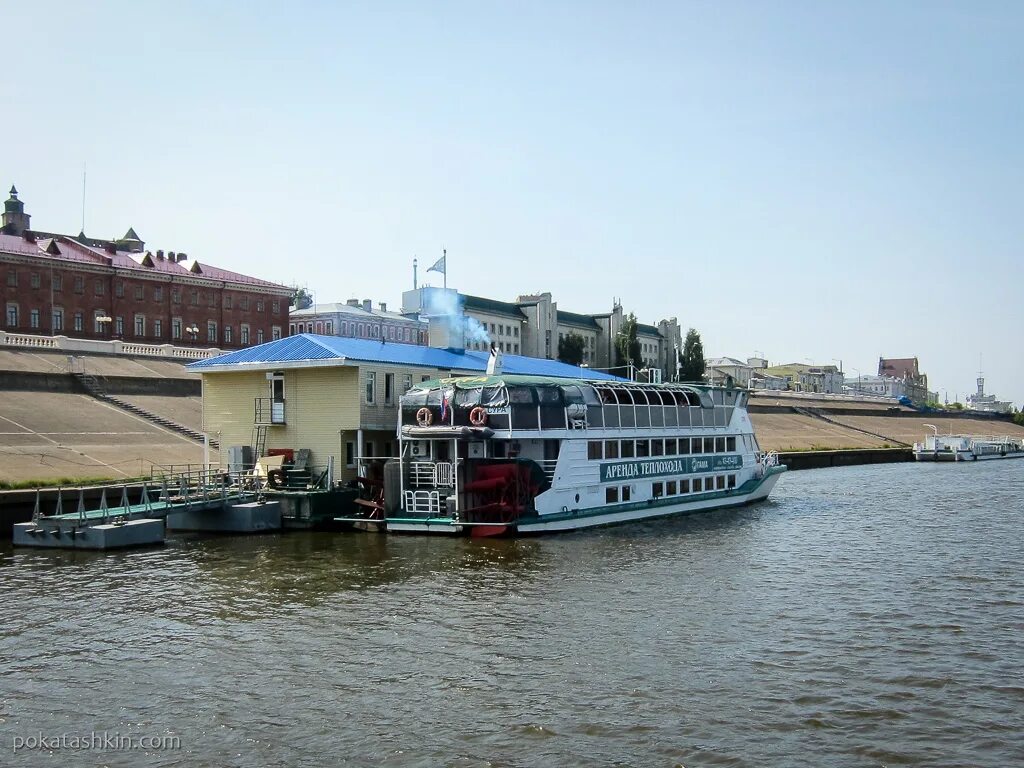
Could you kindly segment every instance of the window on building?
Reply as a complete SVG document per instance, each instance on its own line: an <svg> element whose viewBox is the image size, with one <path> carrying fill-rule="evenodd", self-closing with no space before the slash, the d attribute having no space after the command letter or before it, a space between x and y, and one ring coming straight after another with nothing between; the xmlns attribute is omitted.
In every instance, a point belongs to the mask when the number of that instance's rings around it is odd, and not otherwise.
<svg viewBox="0 0 1024 768"><path fill-rule="evenodd" d="M515 337L519 337L519 327L514 325L513 329L514 335Z"/></svg>
<svg viewBox="0 0 1024 768"><path fill-rule="evenodd" d="M9 269L7 273L7 285L10 287L18 287L18 272L14 269Z"/></svg>
<svg viewBox="0 0 1024 768"><path fill-rule="evenodd" d="M117 316L115 319L115 333L117 337L123 337L125 327L124 320L124 316Z"/></svg>
<svg viewBox="0 0 1024 768"><path fill-rule="evenodd" d="M394 341L396 337L396 330L394 326L389 326L388 331L390 340Z"/></svg>
<svg viewBox="0 0 1024 768"><path fill-rule="evenodd" d="M264 343L264 330L260 327L256 332L256 344L260 344Z"/></svg>
<svg viewBox="0 0 1024 768"><path fill-rule="evenodd" d="M146 320L145 315L137 314L134 318L134 322L135 338L144 338L146 329Z"/></svg>
<svg viewBox="0 0 1024 768"><path fill-rule="evenodd" d="M314 331L318 334L322 334L323 332L323 325L322 321L316 321L315 326L316 330Z"/></svg>
<svg viewBox="0 0 1024 768"><path fill-rule="evenodd" d="M366 336L365 328L365 324L363 323L359 323L358 326L358 334L361 338Z"/></svg>
<svg viewBox="0 0 1024 768"><path fill-rule="evenodd" d="M496 327L494 322L490 323L490 330L492 334L496 334Z"/></svg>
<svg viewBox="0 0 1024 768"><path fill-rule="evenodd" d="M140 285L135 287L134 293L134 297L136 301L143 301L145 294L144 287Z"/></svg>
<svg viewBox="0 0 1024 768"><path fill-rule="evenodd" d="M73 317L73 325L74 331L79 332L84 332L84 316L82 312L76 312Z"/></svg>
<svg viewBox="0 0 1024 768"><path fill-rule="evenodd" d="M64 331L64 309L59 307L54 307L52 311L52 332Z"/></svg>
<svg viewBox="0 0 1024 768"><path fill-rule="evenodd" d="M282 330L280 326L272 326L272 341L280 340L282 336ZM328 333L330 333L330 324L328 324Z"/></svg>
<svg viewBox="0 0 1024 768"><path fill-rule="evenodd" d="M366 441L364 444L364 450L363 457L375 457L375 450L373 441Z"/></svg>
<svg viewBox="0 0 1024 768"><path fill-rule="evenodd" d="M387 406L393 404L394 396L394 373L385 373L384 378L384 401Z"/></svg>
<svg viewBox="0 0 1024 768"><path fill-rule="evenodd" d="M354 442L346 442L345 449L346 467L351 468L355 467L355 446Z"/></svg>
<svg viewBox="0 0 1024 768"><path fill-rule="evenodd" d="M172 303L176 305L181 304L181 291L178 289L173 289L171 292Z"/></svg>
<svg viewBox="0 0 1024 768"><path fill-rule="evenodd" d="M276 300L271 302L271 310L273 315L277 315L280 314L280 302Z"/></svg>
<svg viewBox="0 0 1024 768"><path fill-rule="evenodd" d="M115 296L119 298L123 298L124 294L124 284L122 280L115 280L114 283L115 292Z"/></svg>
<svg viewBox="0 0 1024 768"><path fill-rule="evenodd" d="M230 294L226 294L223 298L223 307L226 309L233 309L233 298Z"/></svg>
<svg viewBox="0 0 1024 768"><path fill-rule="evenodd" d="M163 294L164 290L162 286L158 286L154 288L153 295L153 300L156 302L163 302Z"/></svg>
<svg viewBox="0 0 1024 768"><path fill-rule="evenodd" d="M154 338L158 339L162 338L162 319L155 319L153 326L153 332Z"/></svg>
<svg viewBox="0 0 1024 768"><path fill-rule="evenodd" d="M104 280L100 279L96 279L94 282L94 296L103 296L105 292Z"/></svg>
<svg viewBox="0 0 1024 768"><path fill-rule="evenodd" d="M213 321L208 321L206 334L208 342L215 343L217 340L217 323Z"/></svg>
<svg viewBox="0 0 1024 768"><path fill-rule="evenodd" d="M421 378L421 382L425 382L430 380L432 376L428 375L422 375Z"/></svg>
<svg viewBox="0 0 1024 768"><path fill-rule="evenodd" d="M240 309L244 311L249 311L249 296L244 296L240 298Z"/></svg>
<svg viewBox="0 0 1024 768"><path fill-rule="evenodd" d="M225 344L229 344L233 343L233 333L231 325L225 325L223 331L223 340Z"/></svg>
<svg viewBox="0 0 1024 768"><path fill-rule="evenodd" d="M256 301L256 313L263 313L265 308L264 301L261 299Z"/></svg>
<svg viewBox="0 0 1024 768"><path fill-rule="evenodd" d="M405 374L403 377L403 394L409 391L412 387L412 374Z"/></svg>
<svg viewBox="0 0 1024 768"><path fill-rule="evenodd" d="M171 340L180 340L182 337L182 319L176 317L171 320Z"/></svg>
<svg viewBox="0 0 1024 768"><path fill-rule="evenodd" d="M207 306L211 309L216 308L217 302L217 294L211 291L208 295L207 302Z"/></svg>
<svg viewBox="0 0 1024 768"><path fill-rule="evenodd" d="M61 292L63 282L62 275L56 274L51 276L51 285L52 289L56 292Z"/></svg>
<svg viewBox="0 0 1024 768"><path fill-rule="evenodd" d="M106 318L106 313L102 310L94 310L94 327L93 332L96 334L102 334L107 330L106 323L101 321L101 318Z"/></svg>
<svg viewBox="0 0 1024 768"><path fill-rule="evenodd" d="M365 402L368 404L373 404L375 396L376 373L372 371L367 371L365 379Z"/></svg>
<svg viewBox="0 0 1024 768"><path fill-rule="evenodd" d="M76 276L74 279L74 291L76 294L80 294L84 293L84 278L81 276Z"/></svg>
<svg viewBox="0 0 1024 768"><path fill-rule="evenodd" d="M292 322L289 326L291 336L296 334L296 325Z"/></svg>
<svg viewBox="0 0 1024 768"><path fill-rule="evenodd" d="M19 320L19 308L17 303L8 303L6 306L6 325L10 328L17 328Z"/></svg>
<svg viewBox="0 0 1024 768"><path fill-rule="evenodd" d="M198 290L190 290L190 304L193 306L198 306L199 302L199 294Z"/></svg>
<svg viewBox="0 0 1024 768"><path fill-rule="evenodd" d="M250 330L248 324L242 324L240 327L240 341L241 345L245 346L249 345L250 341Z"/></svg>
<svg viewBox="0 0 1024 768"><path fill-rule="evenodd" d="M328 335L333 335L334 331L333 321L325 321L325 333Z"/></svg>
<svg viewBox="0 0 1024 768"><path fill-rule="evenodd" d="M40 288L41 283L40 276L39 272L32 272L30 276L30 282L31 288L36 289Z"/></svg>
<svg viewBox="0 0 1024 768"><path fill-rule="evenodd" d="M404 334L404 339L407 344L411 341L411 329L407 328L406 327Z"/></svg>

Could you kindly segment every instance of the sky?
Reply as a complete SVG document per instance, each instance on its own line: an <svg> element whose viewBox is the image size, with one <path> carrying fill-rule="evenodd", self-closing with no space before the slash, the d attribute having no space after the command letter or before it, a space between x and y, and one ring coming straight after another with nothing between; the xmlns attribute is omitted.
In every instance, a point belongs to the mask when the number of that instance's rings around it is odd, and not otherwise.
<svg viewBox="0 0 1024 768"><path fill-rule="evenodd" d="M35 228L74 234L81 230L85 168L85 232L92 237L119 237L132 225L150 249L179 250L211 264L310 289L319 303L367 297L396 307L412 283L412 259L419 258L421 283L441 284L440 274L423 272L447 248L448 286L498 300L549 290L562 310L607 313L616 297L644 323L671 317L701 333L706 355L843 365L848 378L877 372L878 357L917 357L939 397L964 400L982 366L989 391L1024 406L1024 361L1018 347L1024 320L1024 216L1024 5L1018 3L604 2L428 3L256 2L92 3L0 2L6 30L0 185L16 184Z"/></svg>

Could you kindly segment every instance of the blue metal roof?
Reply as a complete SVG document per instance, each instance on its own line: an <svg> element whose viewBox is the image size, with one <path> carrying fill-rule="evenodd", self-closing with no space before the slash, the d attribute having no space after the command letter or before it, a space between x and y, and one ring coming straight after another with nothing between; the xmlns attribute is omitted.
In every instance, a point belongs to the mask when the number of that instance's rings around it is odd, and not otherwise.
<svg viewBox="0 0 1024 768"><path fill-rule="evenodd" d="M300 334L188 364L188 369L199 372L210 368L237 365L241 371L248 365L291 363L307 361L348 360L386 364L420 366L444 370L485 372L489 356L487 352L470 350L461 352L416 345L312 334ZM503 373L597 380L618 380L609 374L556 361L503 353Z"/></svg>

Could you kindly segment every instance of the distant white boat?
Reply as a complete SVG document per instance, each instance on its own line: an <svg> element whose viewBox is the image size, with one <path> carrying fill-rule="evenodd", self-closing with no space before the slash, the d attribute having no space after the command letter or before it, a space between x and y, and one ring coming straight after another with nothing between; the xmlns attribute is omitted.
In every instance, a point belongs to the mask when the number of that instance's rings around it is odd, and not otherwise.
<svg viewBox="0 0 1024 768"><path fill-rule="evenodd" d="M990 436L944 435L935 434L926 436L923 442L914 444L914 456L917 461L970 461L1024 457L1024 440L1006 436L996 437Z"/></svg>

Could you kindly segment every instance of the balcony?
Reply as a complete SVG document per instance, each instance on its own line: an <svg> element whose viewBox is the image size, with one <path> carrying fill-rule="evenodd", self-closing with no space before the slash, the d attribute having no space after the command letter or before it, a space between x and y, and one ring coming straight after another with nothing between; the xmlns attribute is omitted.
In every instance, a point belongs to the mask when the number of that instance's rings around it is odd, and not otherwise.
<svg viewBox="0 0 1024 768"><path fill-rule="evenodd" d="M256 398L254 404L254 424L259 425L282 425L286 424L285 412L285 401L268 398Z"/></svg>

